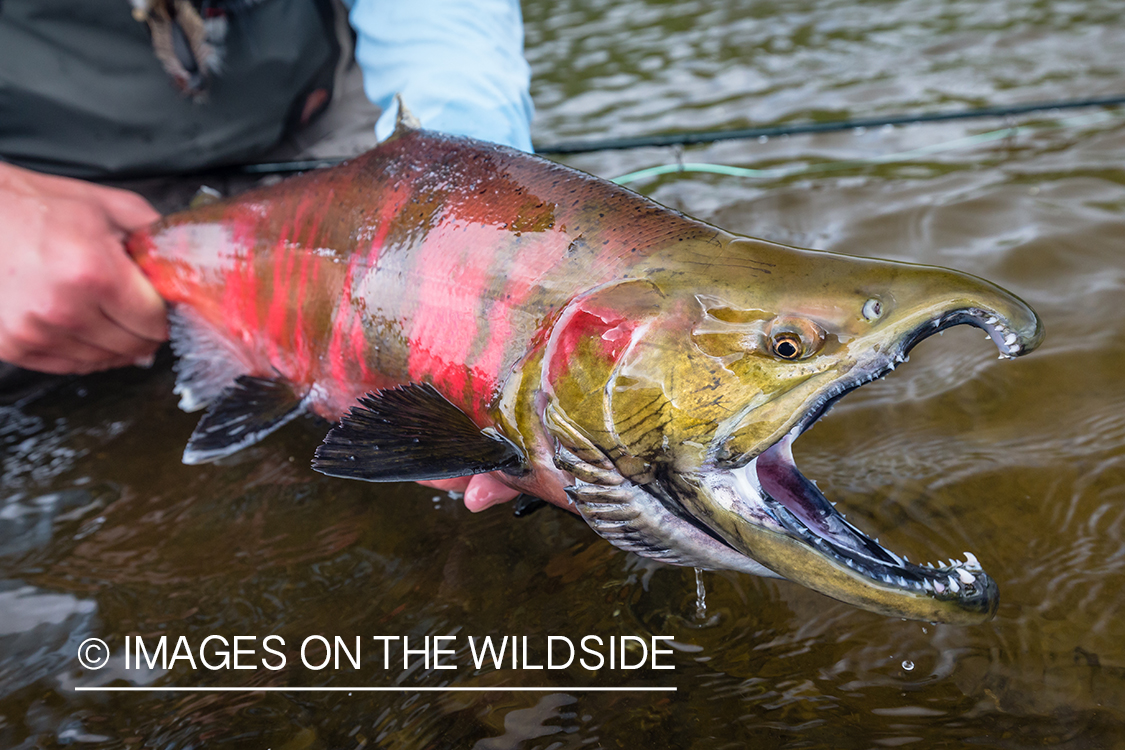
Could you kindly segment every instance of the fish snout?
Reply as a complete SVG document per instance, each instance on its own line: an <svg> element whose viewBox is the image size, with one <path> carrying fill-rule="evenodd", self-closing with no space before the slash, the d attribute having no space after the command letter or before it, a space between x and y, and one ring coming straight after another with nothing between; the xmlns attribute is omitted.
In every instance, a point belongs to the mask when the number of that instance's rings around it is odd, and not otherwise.
<svg viewBox="0 0 1125 750"><path fill-rule="evenodd" d="M942 269L929 279L922 289L898 294L895 308L888 317L885 337L895 340L894 352L903 357L923 339L956 325L967 324L983 329L997 346L1002 358L1014 358L1031 352L1041 344L1046 333L1042 320L1028 304L1016 295L992 283L971 275Z"/></svg>

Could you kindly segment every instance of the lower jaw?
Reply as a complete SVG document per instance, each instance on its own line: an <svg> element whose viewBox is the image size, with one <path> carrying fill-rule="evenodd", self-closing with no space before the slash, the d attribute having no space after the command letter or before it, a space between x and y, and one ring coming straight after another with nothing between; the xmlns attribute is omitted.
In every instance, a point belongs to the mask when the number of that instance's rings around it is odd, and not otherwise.
<svg viewBox="0 0 1125 750"><path fill-rule="evenodd" d="M964 562L945 568L928 568L912 565L850 526L792 465L787 441L770 449L739 469L718 473L703 484L711 490L709 501L716 506L709 517L705 508L695 507L694 517L708 519L710 528L738 552L765 566L778 575L833 598L886 615L921 620L969 624L987 621L995 611L997 596L995 583L988 578L970 554ZM783 471L793 472L787 480L790 488L799 484L810 493L806 507L795 507L802 499L790 497L781 503L762 487L779 481L769 473ZM715 516L727 516L724 522Z"/></svg>
<svg viewBox="0 0 1125 750"><path fill-rule="evenodd" d="M784 444L770 449L739 469L687 474L669 473L653 484L637 485L626 481L609 487L576 481L570 489L576 507L593 530L620 548L674 564L786 578L833 598L886 615L925 620L968 623L988 619L989 602L963 602L940 589L923 590L899 584L898 579L921 580L922 570L903 561L845 523L819 491L805 499L809 507L789 509L802 501L799 496L781 504L762 489L763 477L771 472L791 473L790 482L807 482L790 462L787 437ZM924 573L935 581L949 579L960 571L942 569ZM996 587L985 576L976 588L994 593ZM852 565L844 550L835 553L829 545L851 549L856 555ZM840 537L832 535L833 528L842 529Z"/></svg>

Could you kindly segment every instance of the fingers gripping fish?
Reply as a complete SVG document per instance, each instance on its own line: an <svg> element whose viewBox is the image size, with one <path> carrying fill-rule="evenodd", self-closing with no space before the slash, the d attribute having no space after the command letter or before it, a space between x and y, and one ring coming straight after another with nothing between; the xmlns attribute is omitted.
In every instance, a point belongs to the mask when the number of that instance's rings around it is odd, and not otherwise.
<svg viewBox="0 0 1125 750"><path fill-rule="evenodd" d="M419 130L405 116L393 136L360 158L228 200L169 216L128 240L131 253L171 306L181 407L206 410L184 453L185 463L208 462L250 445L304 411L335 421L312 466L328 475L375 481L440 479L489 472L511 487L581 514L595 532L623 549L670 563L782 577L868 610L905 618L964 623L984 621L996 612L998 589L972 556L944 567L913 566L848 523L793 463L791 443L845 394L893 370L920 339L962 322L986 330L1006 358L1028 353L1042 341L1043 327L1034 312L1017 297L983 280L951 270L798 249L731 234L679 214L618 186L545 160L505 148Z"/></svg>

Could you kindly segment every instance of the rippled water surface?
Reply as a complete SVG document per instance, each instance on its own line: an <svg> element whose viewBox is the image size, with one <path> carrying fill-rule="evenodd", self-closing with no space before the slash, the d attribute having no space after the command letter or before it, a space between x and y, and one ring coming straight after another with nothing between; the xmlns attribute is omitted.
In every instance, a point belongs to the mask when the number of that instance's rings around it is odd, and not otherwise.
<svg viewBox="0 0 1125 750"><path fill-rule="evenodd" d="M1002 589L999 616L986 626L958 627L886 619L834 602L792 584L705 572L705 607L700 607L694 571L649 565L602 542L580 520L549 508L520 519L504 507L472 516L455 500L417 486L375 486L316 476L307 464L326 427L310 418L219 466L185 467L178 458L196 418L177 411L170 366L64 382L44 396L0 411L0 746L349 748L812 747L1125 747L1125 134L1125 117L1081 112L1002 122L958 123L697 147L590 154L570 163L606 177L679 159L760 168L881 157L1019 123L1016 135L915 160L758 180L688 174L645 180L633 185L664 203L731 230L815 248L953 266L996 281L1030 301L1047 323L1046 345L1027 359L1002 362L976 329L960 328L920 345L908 366L847 398L796 446L797 460L857 525L915 561L976 553ZM1125 93L1125 30L1118 2L658 2L534 0L524 4L541 142ZM547 636L672 635L674 670L473 670L464 646L466 635L529 637L530 656L542 656ZM282 635L289 665L283 670L125 669L124 637ZM457 636L456 670L384 668L381 650L365 644L361 666L316 671L300 666L299 643L312 636ZM496 686L481 693L78 693L74 687L108 685ZM115 655L102 671L82 670L74 652L86 637L104 638ZM578 686L675 686L675 693L582 693ZM556 688L544 693L505 692L512 686Z"/></svg>

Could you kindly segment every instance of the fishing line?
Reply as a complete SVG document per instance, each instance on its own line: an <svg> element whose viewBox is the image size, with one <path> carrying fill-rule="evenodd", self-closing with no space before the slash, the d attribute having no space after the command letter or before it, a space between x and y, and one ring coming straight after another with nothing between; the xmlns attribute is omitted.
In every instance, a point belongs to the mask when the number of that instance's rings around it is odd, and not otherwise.
<svg viewBox="0 0 1125 750"><path fill-rule="evenodd" d="M767 127L683 132L670 134L535 145L535 153L542 155L562 155L650 147L697 145L729 140L740 140L853 130L863 128L870 129L891 126L970 119L1001 118L1044 111L1055 111L1102 106L1107 107L1125 105L1125 94L1105 97L1033 103L1000 107L988 107L946 112L931 112L891 115L881 117L819 122L796 123ZM285 174L332 166L352 157L331 157L316 159L235 165L226 170L255 175Z"/></svg>
<svg viewBox="0 0 1125 750"><path fill-rule="evenodd" d="M759 179L777 179L802 174L810 174L909 161L923 156L955 150L979 144L1014 137L1021 130L1027 131L1068 128L1115 119L1122 116L1121 111L1108 111L1080 117L1066 118L1055 124L1028 126L1012 126L900 152L856 159L843 160L807 165L758 169L708 163L680 163L655 166L628 173L611 180L622 185L662 175L680 173L707 173Z"/></svg>

